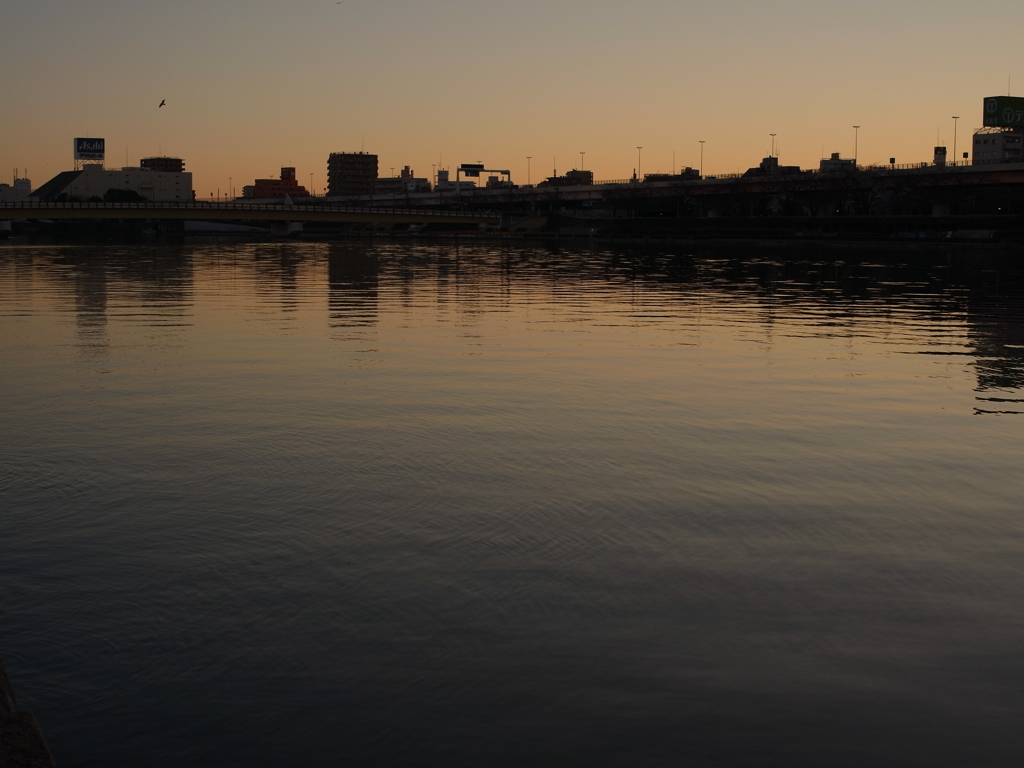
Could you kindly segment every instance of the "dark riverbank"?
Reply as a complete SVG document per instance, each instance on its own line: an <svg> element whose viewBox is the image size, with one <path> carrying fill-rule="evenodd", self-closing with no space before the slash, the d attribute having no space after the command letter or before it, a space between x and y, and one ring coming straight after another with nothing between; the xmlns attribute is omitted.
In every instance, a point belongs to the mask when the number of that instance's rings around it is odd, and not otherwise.
<svg viewBox="0 0 1024 768"><path fill-rule="evenodd" d="M52 768L54 763L47 744L35 716L31 713L20 709L2 659L0 659L0 768Z"/></svg>

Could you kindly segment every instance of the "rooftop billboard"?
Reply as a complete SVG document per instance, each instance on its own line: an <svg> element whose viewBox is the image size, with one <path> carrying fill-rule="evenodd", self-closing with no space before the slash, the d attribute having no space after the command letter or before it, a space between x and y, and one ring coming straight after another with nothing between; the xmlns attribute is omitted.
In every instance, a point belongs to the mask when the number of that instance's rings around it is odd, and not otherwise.
<svg viewBox="0 0 1024 768"><path fill-rule="evenodd" d="M105 156L105 138L74 138L74 160L96 160L103 161Z"/></svg>
<svg viewBox="0 0 1024 768"><path fill-rule="evenodd" d="M983 125L987 127L1024 127L1024 97L996 96L984 98L984 106Z"/></svg>

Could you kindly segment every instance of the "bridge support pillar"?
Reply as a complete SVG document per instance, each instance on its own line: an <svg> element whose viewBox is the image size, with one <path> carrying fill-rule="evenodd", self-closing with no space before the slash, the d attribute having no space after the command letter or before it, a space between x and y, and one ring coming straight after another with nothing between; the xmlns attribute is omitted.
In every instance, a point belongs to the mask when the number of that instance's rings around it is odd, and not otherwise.
<svg viewBox="0 0 1024 768"><path fill-rule="evenodd" d="M301 236L304 230L303 222L272 221L271 224L271 234L273 237L292 238Z"/></svg>

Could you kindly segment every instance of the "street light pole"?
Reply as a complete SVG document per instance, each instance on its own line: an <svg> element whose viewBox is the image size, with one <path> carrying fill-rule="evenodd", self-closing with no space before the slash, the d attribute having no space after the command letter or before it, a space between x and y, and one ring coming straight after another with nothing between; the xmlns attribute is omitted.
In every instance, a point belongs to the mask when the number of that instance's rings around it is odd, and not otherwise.
<svg viewBox="0 0 1024 768"><path fill-rule="evenodd" d="M775 157L775 138L777 134L775 133L771 133L770 135L772 139L771 157Z"/></svg>
<svg viewBox="0 0 1024 768"><path fill-rule="evenodd" d="M952 118L954 121L954 135L953 150L953 154L954 166L957 161L957 122L960 116L953 116Z"/></svg>
<svg viewBox="0 0 1024 768"><path fill-rule="evenodd" d="M859 133L859 125L854 125L855 133L855 143L854 162L855 160L854 170L857 170L858 158L858 153L859 145L858 147Z"/></svg>
<svg viewBox="0 0 1024 768"><path fill-rule="evenodd" d="M637 178L638 182L642 179L641 173L641 154L642 146L637 146L638 154Z"/></svg>
<svg viewBox="0 0 1024 768"><path fill-rule="evenodd" d="M700 175L703 180L703 160L704 148L705 140L699 140L700 146Z"/></svg>

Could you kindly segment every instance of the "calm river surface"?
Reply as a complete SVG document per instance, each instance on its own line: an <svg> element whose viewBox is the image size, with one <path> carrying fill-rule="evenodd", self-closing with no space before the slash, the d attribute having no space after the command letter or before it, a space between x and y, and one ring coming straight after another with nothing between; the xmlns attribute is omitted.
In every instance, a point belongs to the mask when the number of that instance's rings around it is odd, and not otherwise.
<svg viewBox="0 0 1024 768"><path fill-rule="evenodd" d="M1024 259L965 251L668 246L657 251L389 242L0 247L0 650L23 706L37 713L60 766L541 766L1018 767L1024 753Z"/></svg>

